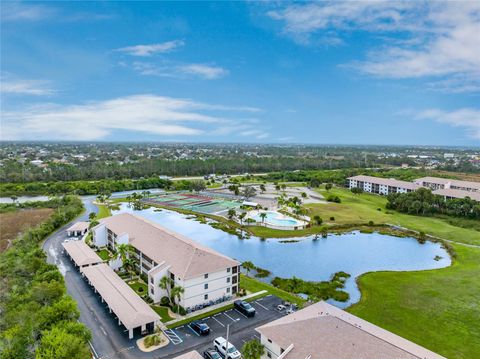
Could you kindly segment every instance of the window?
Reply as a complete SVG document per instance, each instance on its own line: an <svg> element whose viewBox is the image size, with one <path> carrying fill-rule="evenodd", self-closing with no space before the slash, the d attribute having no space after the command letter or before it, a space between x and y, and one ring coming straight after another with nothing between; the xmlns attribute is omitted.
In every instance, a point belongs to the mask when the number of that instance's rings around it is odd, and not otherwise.
<svg viewBox="0 0 480 359"><path fill-rule="evenodd" d="M226 279L227 283L230 283L230 279L232 278L228 277Z"/></svg>
<svg viewBox="0 0 480 359"><path fill-rule="evenodd" d="M233 277L232 278L232 284L236 284L238 280L238 278L239 277L235 276Z"/></svg>
<svg viewBox="0 0 480 359"><path fill-rule="evenodd" d="M227 273L229 273L231 268L229 268L231 267L227 268Z"/></svg>
<svg viewBox="0 0 480 359"><path fill-rule="evenodd" d="M153 296L154 294L154 289L152 288L151 287L150 292Z"/></svg>
<svg viewBox="0 0 480 359"><path fill-rule="evenodd" d="M272 340L271 339L267 339L269 343L272 343Z"/></svg>
<svg viewBox="0 0 480 359"><path fill-rule="evenodd" d="M229 286L226 290L227 293L230 293L230 289Z"/></svg>
<svg viewBox="0 0 480 359"><path fill-rule="evenodd" d="M232 273L237 273L238 267L233 267L232 269Z"/></svg>
<svg viewBox="0 0 480 359"><path fill-rule="evenodd" d="M204 275L204 279L208 279L208 273Z"/></svg>
<svg viewBox="0 0 480 359"><path fill-rule="evenodd" d="M271 353L269 352L267 352L267 355L270 359L271 357Z"/></svg>
<svg viewBox="0 0 480 359"><path fill-rule="evenodd" d="M175 280L175 276L172 272L170 275L170 278L173 280Z"/></svg>
<svg viewBox="0 0 480 359"><path fill-rule="evenodd" d="M208 283L205 283L204 285L204 289L208 289Z"/></svg>
<svg viewBox="0 0 480 359"><path fill-rule="evenodd" d="M152 277L150 277L150 283L153 284L154 284L154 278Z"/></svg>
<svg viewBox="0 0 480 359"><path fill-rule="evenodd" d="M204 296L204 300L208 300L208 294L205 294Z"/></svg>

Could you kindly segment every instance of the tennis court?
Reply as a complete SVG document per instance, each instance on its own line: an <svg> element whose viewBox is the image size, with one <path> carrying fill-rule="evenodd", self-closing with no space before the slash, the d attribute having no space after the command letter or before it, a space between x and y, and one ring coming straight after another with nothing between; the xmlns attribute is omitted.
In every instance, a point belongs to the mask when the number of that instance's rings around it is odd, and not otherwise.
<svg viewBox="0 0 480 359"><path fill-rule="evenodd" d="M219 213L240 207L240 202L236 201L202 194L182 193L176 193L174 194L165 194L157 196L148 200L149 202L163 206L183 209L206 214L219 214Z"/></svg>

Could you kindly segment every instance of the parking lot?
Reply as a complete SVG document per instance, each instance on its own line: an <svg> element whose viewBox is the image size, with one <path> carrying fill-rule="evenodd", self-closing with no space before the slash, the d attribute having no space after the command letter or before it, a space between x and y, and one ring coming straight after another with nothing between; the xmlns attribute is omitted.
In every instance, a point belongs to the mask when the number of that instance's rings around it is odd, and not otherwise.
<svg viewBox="0 0 480 359"><path fill-rule="evenodd" d="M229 325L229 341L235 345L240 350L244 343L253 339L260 339L258 334L255 330L255 328L285 315L285 310L279 311L276 307L283 302L277 297L269 295L249 303L256 309L256 315L252 318L248 318L243 314L235 309L231 309L200 320L210 326L210 334L206 336L201 336L191 329L189 325L183 325L173 329L167 330L164 333L170 338L170 344L164 348L154 352L155 356L159 358L173 358L178 355L188 352L192 350L196 350L202 354L205 349L213 346L213 340L217 337L221 336L226 337L227 327Z"/></svg>

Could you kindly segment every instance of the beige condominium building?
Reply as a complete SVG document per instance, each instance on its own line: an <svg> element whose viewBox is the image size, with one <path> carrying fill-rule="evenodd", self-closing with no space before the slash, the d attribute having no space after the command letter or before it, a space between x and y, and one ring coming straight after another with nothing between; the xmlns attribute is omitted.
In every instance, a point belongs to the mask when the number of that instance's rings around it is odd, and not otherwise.
<svg viewBox="0 0 480 359"><path fill-rule="evenodd" d="M220 301L230 297L237 293L239 289L240 269L239 262L201 245L186 237L165 228L144 218L132 214L124 213L100 220L100 224L93 228L93 243L98 247L106 246L115 251L117 244L131 244L135 251L133 255L136 260L137 270L148 277L148 294L154 302L158 302L169 293L158 285L164 276L170 277L175 286L183 287L184 291L179 300L179 304L186 309L195 310L198 305ZM122 266L121 260L110 261L111 268L117 269Z"/></svg>
<svg viewBox="0 0 480 359"><path fill-rule="evenodd" d="M349 188L359 188L366 192L384 195L387 195L391 193L405 193L413 191L421 187L415 183L393 179L382 178L362 175L347 178Z"/></svg>
<svg viewBox="0 0 480 359"><path fill-rule="evenodd" d="M328 359L332 358L339 359L361 358L376 359L392 358L399 359L438 359L443 357L416 344L324 302L318 302L299 311L256 328L261 336L261 342L265 348L265 352L261 359L307 359L320 358Z"/></svg>
<svg viewBox="0 0 480 359"><path fill-rule="evenodd" d="M425 177L417 179L412 182L402 181L394 179L381 178L372 176L359 175L347 178L349 188L359 188L366 192L383 195L387 195L391 193L404 193L411 192L423 187L431 189L433 194L442 196L446 199L463 198L469 197L474 200L480 201L480 182L463 181L432 177Z"/></svg>

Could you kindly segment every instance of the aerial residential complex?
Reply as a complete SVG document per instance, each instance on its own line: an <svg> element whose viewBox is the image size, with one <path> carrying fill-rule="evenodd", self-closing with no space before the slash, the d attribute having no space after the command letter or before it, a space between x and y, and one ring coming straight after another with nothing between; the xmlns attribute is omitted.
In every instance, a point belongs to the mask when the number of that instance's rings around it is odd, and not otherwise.
<svg viewBox="0 0 480 359"><path fill-rule="evenodd" d="M471 197L469 198L480 201L480 183L432 177L419 178L412 182L361 175L348 177L348 186L350 189L355 188L359 188L366 192L383 195L387 195L391 193L404 193L411 192L423 187L431 189L433 194L442 196L446 199Z"/></svg>
<svg viewBox="0 0 480 359"><path fill-rule="evenodd" d="M255 330L261 334L261 342L265 348L265 352L261 359L278 359L335 358L339 359L346 358L420 358L425 359L444 358L439 355L405 339L355 316L338 308L321 301L296 312L259 327Z"/></svg>
<svg viewBox="0 0 480 359"><path fill-rule="evenodd" d="M188 310L194 310L197 305L216 302L232 296L238 292L239 288L240 263L211 249L204 247L189 239L145 219L131 214L125 213L109 217L101 220L99 225L93 228L93 243L98 247L106 246L113 250L120 244L131 244L135 250L134 256L136 260L138 271L148 277L148 293L151 299L156 303L169 294L159 286L161 279L166 276L172 279L174 285L182 287L184 291L179 301L180 305ZM122 266L120 259L109 263L114 270Z"/></svg>

